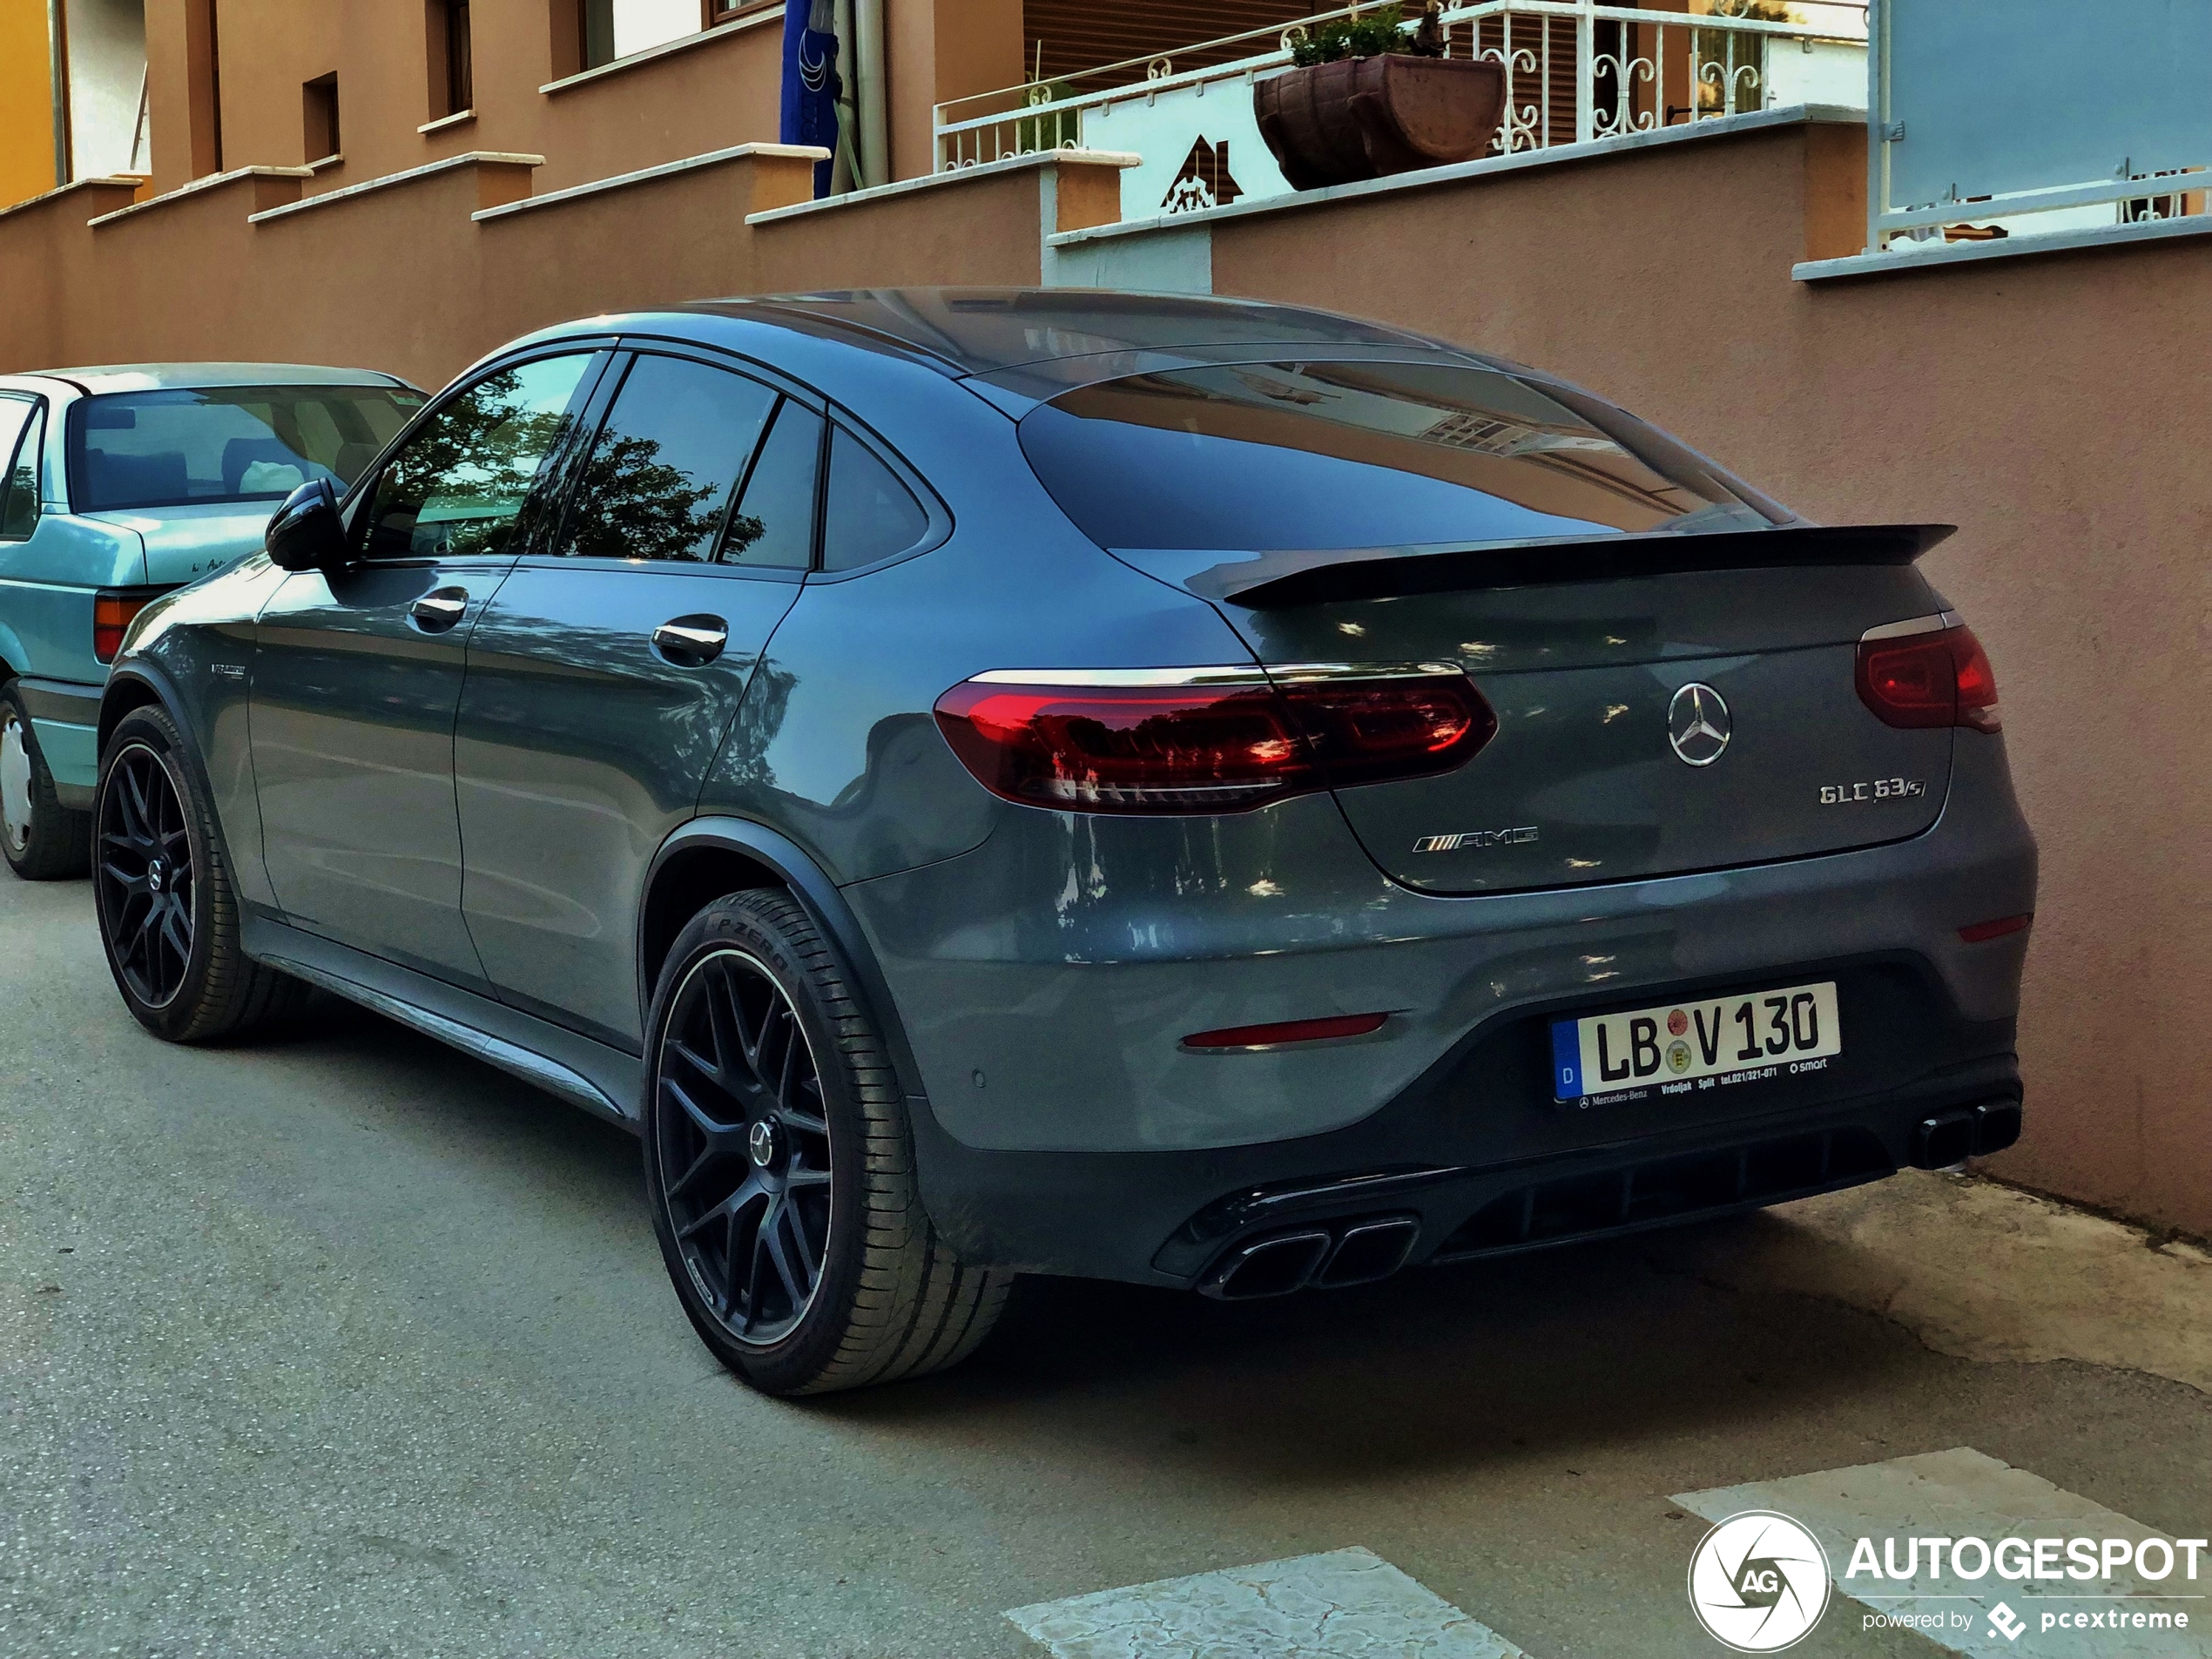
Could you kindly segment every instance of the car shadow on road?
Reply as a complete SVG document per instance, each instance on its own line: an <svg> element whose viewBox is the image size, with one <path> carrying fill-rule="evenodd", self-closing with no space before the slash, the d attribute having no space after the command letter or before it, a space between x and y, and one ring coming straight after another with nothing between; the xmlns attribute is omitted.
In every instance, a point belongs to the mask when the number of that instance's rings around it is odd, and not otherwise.
<svg viewBox="0 0 2212 1659"><path fill-rule="evenodd" d="M1393 1474L1537 1459L1568 1466L1605 1449L1740 1433L1749 1422L1856 1416L1901 1372L1926 1370L1932 1356L1880 1319L1806 1298L1737 1294L1666 1270L1631 1238L1496 1261L1411 1271L1381 1285L1231 1306L1181 1292L1065 1279L1025 1279L995 1337L962 1368L910 1386L832 1399L821 1409L906 1435L991 1445L1003 1453L1141 1457L1179 1473L1293 1483L1371 1482ZM1718 1231L1774 1224L1755 1217L1708 1224Z"/></svg>
<svg viewBox="0 0 2212 1659"><path fill-rule="evenodd" d="M1324 1483L1534 1458L1570 1467L1608 1447L1739 1432L1748 1421L1831 1415L1880 1398L1896 1376L1941 1362L1882 1319L1809 1298L1748 1292L1703 1283L1664 1264L1681 1256L1631 1238L1451 1267L1413 1270L1379 1285L1230 1305L1178 1291L1066 1278L1024 1278L995 1335L962 1366L914 1382L802 1402L791 1408L915 1444L981 1449L1049 1467L1089 1456L1183 1476ZM555 1193L588 1229L622 1241L626 1294L661 1295L631 1136L381 1018L331 1001L285 1046L302 1062L385 1076L381 1117L478 1166L469 1183L496 1193L523 1179L541 1202ZM1777 1224L1757 1215L1702 1225L1713 1244ZM676 1347L691 1340L679 1318L658 1327Z"/></svg>

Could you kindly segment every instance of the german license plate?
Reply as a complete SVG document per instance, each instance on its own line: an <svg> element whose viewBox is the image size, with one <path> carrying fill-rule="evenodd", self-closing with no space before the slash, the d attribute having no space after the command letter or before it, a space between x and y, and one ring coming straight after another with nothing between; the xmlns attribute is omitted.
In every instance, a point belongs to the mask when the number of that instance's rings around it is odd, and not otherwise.
<svg viewBox="0 0 2212 1659"><path fill-rule="evenodd" d="M1824 981L1552 1022L1554 1098L1561 1103L1587 1106L1718 1089L1825 1069L1842 1047L1835 982Z"/></svg>

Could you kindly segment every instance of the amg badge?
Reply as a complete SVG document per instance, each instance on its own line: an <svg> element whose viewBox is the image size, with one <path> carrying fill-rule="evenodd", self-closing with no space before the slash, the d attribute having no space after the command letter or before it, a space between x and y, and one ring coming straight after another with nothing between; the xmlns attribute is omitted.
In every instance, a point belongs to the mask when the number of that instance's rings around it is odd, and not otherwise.
<svg viewBox="0 0 2212 1659"><path fill-rule="evenodd" d="M1416 841L1413 849L1416 853L1481 849L1500 846L1533 843L1539 840L1539 826L1530 826L1423 837Z"/></svg>

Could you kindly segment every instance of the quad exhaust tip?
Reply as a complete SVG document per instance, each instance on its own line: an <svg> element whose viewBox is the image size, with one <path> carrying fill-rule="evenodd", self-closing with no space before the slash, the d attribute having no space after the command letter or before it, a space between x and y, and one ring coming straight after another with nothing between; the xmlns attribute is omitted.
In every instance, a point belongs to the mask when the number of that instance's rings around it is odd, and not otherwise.
<svg viewBox="0 0 2212 1659"><path fill-rule="evenodd" d="M1403 1215L1359 1219L1331 1228L1318 1226L1265 1236L1238 1246L1223 1257L1198 1287L1203 1294L1222 1300L1250 1300L1289 1294L1305 1287L1338 1288L1374 1282L1390 1276L1405 1264L1418 1237L1419 1217Z"/></svg>
<svg viewBox="0 0 2212 1659"><path fill-rule="evenodd" d="M2022 1109L2019 1100L2005 1097L1923 1120L1915 1130L1912 1163L1922 1169L1946 1169L1966 1163L1969 1157L1986 1156L2010 1146L2019 1139L2022 1123Z"/></svg>

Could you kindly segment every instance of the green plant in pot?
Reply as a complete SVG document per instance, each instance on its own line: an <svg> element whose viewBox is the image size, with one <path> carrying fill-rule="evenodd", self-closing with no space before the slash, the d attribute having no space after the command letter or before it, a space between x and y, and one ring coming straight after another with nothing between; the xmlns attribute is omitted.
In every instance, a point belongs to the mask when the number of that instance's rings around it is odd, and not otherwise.
<svg viewBox="0 0 2212 1659"><path fill-rule="evenodd" d="M1305 190L1472 159L1484 152L1495 138L1503 112L1506 89L1503 66L1492 60L1446 57L1436 5L1432 3L1411 30L1399 6L1387 4L1327 23L1291 43L1292 67L1254 84L1255 113L1259 131L1291 187Z"/></svg>

